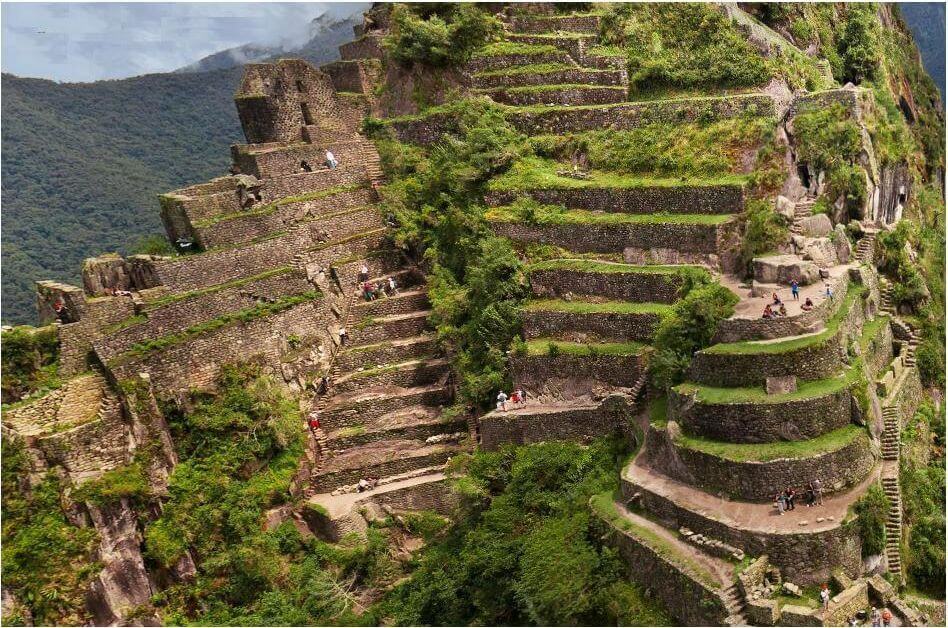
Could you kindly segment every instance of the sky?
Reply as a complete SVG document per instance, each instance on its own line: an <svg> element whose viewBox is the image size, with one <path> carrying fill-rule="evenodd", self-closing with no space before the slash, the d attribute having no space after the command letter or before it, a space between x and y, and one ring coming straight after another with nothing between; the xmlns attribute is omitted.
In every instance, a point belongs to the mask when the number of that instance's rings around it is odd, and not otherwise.
<svg viewBox="0 0 948 628"><path fill-rule="evenodd" d="M276 45L281 43L302 44L308 39L309 22L324 12L342 18L369 7L367 3L20 3L3 2L0 6L0 69L21 76L69 82L122 78L149 73L170 71L192 63L210 54L232 47L250 43Z"/></svg>

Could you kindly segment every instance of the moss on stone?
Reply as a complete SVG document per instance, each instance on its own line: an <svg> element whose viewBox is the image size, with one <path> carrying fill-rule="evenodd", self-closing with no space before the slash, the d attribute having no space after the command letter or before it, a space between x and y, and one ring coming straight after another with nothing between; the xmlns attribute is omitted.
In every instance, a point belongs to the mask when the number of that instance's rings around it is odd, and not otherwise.
<svg viewBox="0 0 948 628"><path fill-rule="evenodd" d="M637 355L643 351L647 345L638 342L586 343L572 342L546 338L536 338L525 342L527 355L550 355L550 345L556 346L555 352L566 355L586 356L605 355Z"/></svg>
<svg viewBox="0 0 948 628"><path fill-rule="evenodd" d="M622 301L598 301L575 298L569 301L558 299L544 299L532 300L525 304L524 309L528 311L549 311L588 314L613 313L618 314L663 314L670 309L669 305L657 303L645 303Z"/></svg>
<svg viewBox="0 0 948 628"><path fill-rule="evenodd" d="M603 213L584 210L567 210L557 206L541 205L538 210L527 216L515 206L505 206L492 208L484 215L487 220L493 222L523 222L533 224L613 225L624 224L666 224L716 226L729 222L734 216L726 214L711 215L707 214L677 214L659 213L645 214Z"/></svg>

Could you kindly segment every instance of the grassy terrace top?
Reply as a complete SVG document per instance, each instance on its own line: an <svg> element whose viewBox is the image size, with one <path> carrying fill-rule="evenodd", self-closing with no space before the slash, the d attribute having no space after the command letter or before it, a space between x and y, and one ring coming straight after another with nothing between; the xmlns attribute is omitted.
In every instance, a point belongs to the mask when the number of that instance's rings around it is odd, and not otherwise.
<svg viewBox="0 0 948 628"><path fill-rule="evenodd" d="M588 178L580 179L557 174L557 170L563 170L564 166L554 161L533 157L529 157L519 161L506 173L491 180L488 185L488 189L496 191L509 191L539 189L578 189L601 188L629 189L654 187L707 186L720 186L724 185L743 186L748 180L748 175L738 174L722 175L712 178L655 177L628 175L593 170L587 173Z"/></svg>
<svg viewBox="0 0 948 628"><path fill-rule="evenodd" d="M736 444L700 438L682 434L676 440L676 445L734 462L767 462L782 459L806 459L840 450L857 439L866 437L866 428L855 425L848 425L813 439L794 441L781 441L769 443Z"/></svg>
<svg viewBox="0 0 948 628"><path fill-rule="evenodd" d="M636 342L614 343L579 343L546 338L536 338L525 342L528 355L548 355L550 351L550 345L554 345L559 353L569 355L589 356L598 354L607 355L639 355L648 345Z"/></svg>
<svg viewBox="0 0 948 628"><path fill-rule="evenodd" d="M829 395L847 388L858 380L859 371L855 368L851 368L845 373L835 377L809 382L801 382L796 391L779 394L767 394L765 390L759 387L751 388L735 388L706 386L688 382L678 385L675 390L683 394L695 394L699 402L710 404L739 404L743 403L766 404L774 404L815 398Z"/></svg>
<svg viewBox="0 0 948 628"><path fill-rule="evenodd" d="M508 105L490 102L495 106L510 113L534 113L553 114L567 112L574 112L631 108L643 105L661 106L663 104L679 104L686 105L692 103L696 105L707 104L712 101L755 97L772 98L767 94L755 91L742 91L726 94L688 94L679 96L663 98L644 98L640 100L617 103L585 105ZM386 118L382 120L387 124L394 124L424 120L433 116L444 115L450 115L456 113L456 103L451 103L429 107L420 113ZM757 115L773 117L773 111L762 111Z"/></svg>
<svg viewBox="0 0 948 628"><path fill-rule="evenodd" d="M553 259L529 264L528 271L565 270L592 273L642 273L672 275L688 272L698 271L710 276L706 269L699 266L689 265L657 265L645 266L614 262L610 262L588 259Z"/></svg>
<svg viewBox="0 0 948 628"><path fill-rule="evenodd" d="M271 214L280 207L291 204L321 199L338 194L353 191L365 187L365 184L353 184L332 187L295 196L285 197L276 201L263 205L251 210L218 215L204 220L194 222L193 226L197 228L206 228L218 223L234 219Z"/></svg>
<svg viewBox="0 0 948 628"><path fill-rule="evenodd" d="M496 70L489 70L476 73L472 76L479 77L508 76L514 75L535 74L545 74L578 69L574 66L563 63L541 63L539 64L534 64L518 66ZM601 70L593 68L582 68L583 71L592 73L599 72L610 72L610 70Z"/></svg>
<svg viewBox="0 0 948 628"><path fill-rule="evenodd" d="M473 57L483 57L513 55L533 55L552 54L561 53L560 49L555 46L548 44L530 44L524 43L503 41L489 44L474 53Z"/></svg>
<svg viewBox="0 0 948 628"><path fill-rule="evenodd" d="M728 222L734 216L726 214L711 215L703 214L667 214L663 213L645 214L600 213L583 210L548 211L534 220L536 224L580 224L601 225L624 224L674 224L716 226ZM491 208L485 215L487 220L497 222L530 222L522 213L509 206Z"/></svg>
<svg viewBox="0 0 948 628"><path fill-rule="evenodd" d="M657 303L645 303L622 301L602 301L582 300L574 298L570 301L554 299L531 300L523 308L528 311L549 311L586 314L608 313L625 314L663 314L669 310L670 306Z"/></svg>
<svg viewBox="0 0 948 628"><path fill-rule="evenodd" d="M836 313L827 323L823 331L815 334L794 337L781 341L748 341L716 344L702 351L705 353L714 354L771 354L784 353L823 343L835 335L840 325L857 299L863 297L867 291L866 286L857 286L849 289L844 301Z"/></svg>

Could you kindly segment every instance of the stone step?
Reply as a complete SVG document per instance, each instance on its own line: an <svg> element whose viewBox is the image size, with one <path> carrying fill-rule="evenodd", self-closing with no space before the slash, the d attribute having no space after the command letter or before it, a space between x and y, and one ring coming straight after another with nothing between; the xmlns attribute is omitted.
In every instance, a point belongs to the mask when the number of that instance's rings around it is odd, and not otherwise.
<svg viewBox="0 0 948 628"><path fill-rule="evenodd" d="M397 294L380 296L370 301L365 301L361 291L357 301L353 303L350 313L350 325L354 325L366 318L406 314L429 309L430 305L427 296L427 290L422 287L409 290L399 290ZM384 283L387 290L387 282L383 279L378 279L367 282L376 287L380 283Z"/></svg>
<svg viewBox="0 0 948 628"><path fill-rule="evenodd" d="M353 447L380 440L415 440L423 442L434 436L435 441L453 434L467 434L467 425L464 419L446 419L438 408L423 406L414 406L391 413L371 423L334 430L327 435L325 450L331 455L335 455Z"/></svg>
<svg viewBox="0 0 948 628"><path fill-rule="evenodd" d="M427 445L415 440L396 440L394 441L378 441L352 448L340 454L329 457L322 465L318 473L312 477L311 484L312 489L318 492L327 492L339 487L356 484L360 479L379 478L405 473L418 469L442 465L452 456L463 451L457 444L443 444Z"/></svg>
<svg viewBox="0 0 948 628"><path fill-rule="evenodd" d="M445 359L420 359L404 362L385 365L351 372L336 378L333 384L333 392L339 394L371 389L381 386L397 386L405 388L428 385L443 381L448 377L450 370L450 362Z"/></svg>
<svg viewBox="0 0 948 628"><path fill-rule="evenodd" d="M329 401L322 411L321 418L327 429L336 429L365 424L390 412L411 406L423 405L432 406L444 405L450 402L452 395L449 387L434 384L408 388L395 387L335 395Z"/></svg>
<svg viewBox="0 0 948 628"><path fill-rule="evenodd" d="M628 100L627 90L624 86L572 84L550 84L526 87L498 88L481 90L477 92L486 95L496 102L507 105L518 106L547 105L552 106L582 106L612 104L624 102Z"/></svg>
<svg viewBox="0 0 948 628"><path fill-rule="evenodd" d="M390 339L412 337L424 334L428 328L428 318L431 313L428 309L406 313L374 318L370 317L363 318L348 331L352 342L352 346L359 346L369 344L376 344Z"/></svg>
<svg viewBox="0 0 948 628"><path fill-rule="evenodd" d="M372 368L385 364L398 363L433 355L439 351L436 338L432 333L411 337L386 341L371 345L363 345L355 347L347 347L337 356L336 361L337 372L344 373L362 368Z"/></svg>

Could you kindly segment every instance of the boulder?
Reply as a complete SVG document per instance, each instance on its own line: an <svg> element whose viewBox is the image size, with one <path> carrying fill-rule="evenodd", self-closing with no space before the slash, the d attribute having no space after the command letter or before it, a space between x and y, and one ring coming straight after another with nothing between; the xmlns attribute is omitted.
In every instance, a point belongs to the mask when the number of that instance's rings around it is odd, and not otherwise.
<svg viewBox="0 0 948 628"><path fill-rule="evenodd" d="M812 261L820 267L826 267L835 266L837 262L836 248L835 245L829 237L820 237L816 238L806 238L802 255L803 259Z"/></svg>
<svg viewBox="0 0 948 628"><path fill-rule="evenodd" d="M787 594L792 596L801 597L803 592L798 586L790 582L784 582L782 586L783 591Z"/></svg>
<svg viewBox="0 0 948 628"><path fill-rule="evenodd" d="M777 213L787 218L788 222L792 223L795 216L795 210L796 204L784 196L777 196L775 208Z"/></svg>
<svg viewBox="0 0 948 628"><path fill-rule="evenodd" d="M793 375L781 376L767 377L766 382L766 391L768 395L789 393L797 390L797 378Z"/></svg>
<svg viewBox="0 0 948 628"><path fill-rule="evenodd" d="M759 283L777 283L789 285L792 280L796 280L801 285L808 285L819 281L819 267L811 261L803 260L793 255L779 255L752 259L754 279Z"/></svg>
<svg viewBox="0 0 948 628"><path fill-rule="evenodd" d="M846 231L846 227L841 224L837 224L831 237L835 250L837 261L841 264L848 264L852 256L852 246Z"/></svg>
<svg viewBox="0 0 948 628"><path fill-rule="evenodd" d="M802 220L802 228L804 235L812 237L821 237L829 235L833 231L833 226L829 217L824 214L816 214L805 218Z"/></svg>

